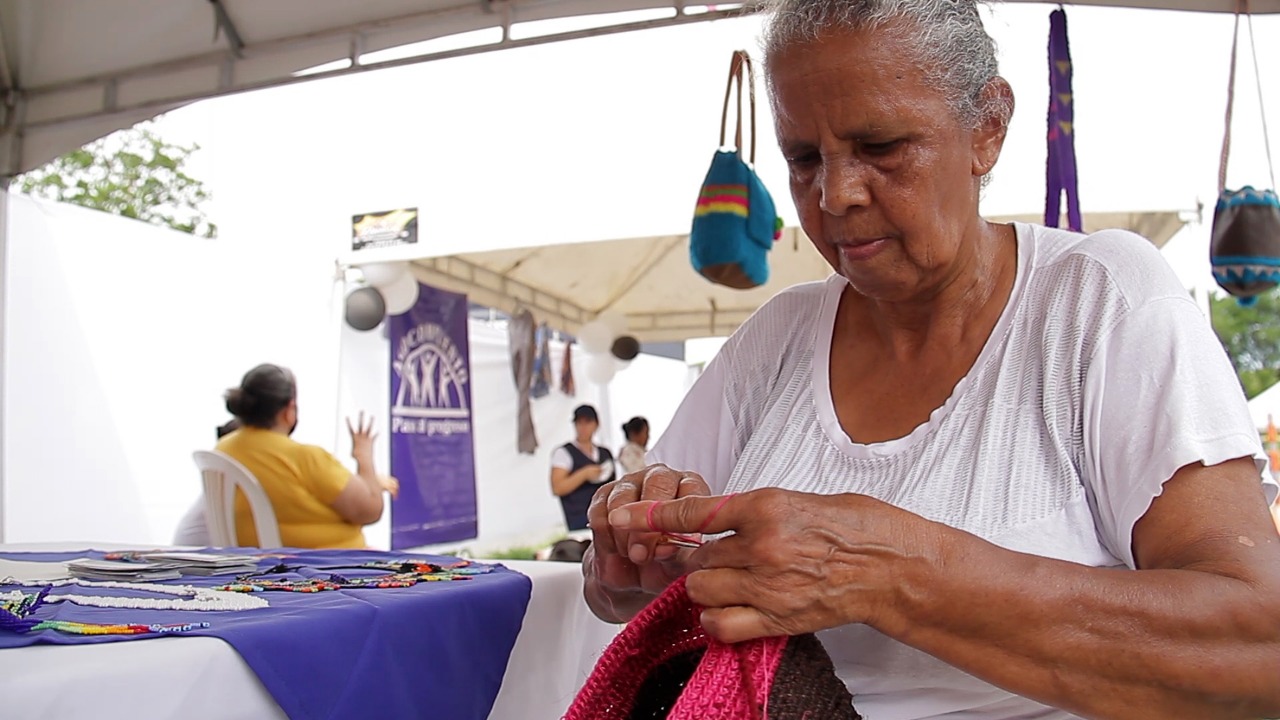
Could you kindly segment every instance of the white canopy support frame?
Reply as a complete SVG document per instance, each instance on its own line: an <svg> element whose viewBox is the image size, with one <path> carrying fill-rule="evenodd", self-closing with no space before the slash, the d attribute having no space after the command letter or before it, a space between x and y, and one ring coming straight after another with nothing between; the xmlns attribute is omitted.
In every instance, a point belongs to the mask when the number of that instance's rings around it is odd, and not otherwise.
<svg viewBox="0 0 1280 720"><path fill-rule="evenodd" d="M787 227L769 255L770 279L765 285L744 292L713 284L693 272L689 257L688 234L542 246L414 259L414 270L421 282L466 294L471 301L507 312L524 306L557 329L572 333L601 313L609 311L626 315L631 333L643 342L660 342L729 335L766 300L790 285L825 278L832 270L799 227ZM1142 235L1161 247L1185 225L1186 212L1153 212L1085 213L1085 231L1122 227ZM995 222L1043 222L1040 216L1022 215L991 218Z"/></svg>
<svg viewBox="0 0 1280 720"><path fill-rule="evenodd" d="M759 11L759 0L710 6L683 0L295 0L0 0L0 179L28 170L103 135L188 103L207 98L444 59L576 39L741 16ZM1226 12L1234 11L1235 0L1080 0L1079 4ZM580 17L581 29L541 35L531 22ZM1280 0L1250 0L1253 13L1280 13ZM485 30L497 30L492 39L458 36Z"/></svg>

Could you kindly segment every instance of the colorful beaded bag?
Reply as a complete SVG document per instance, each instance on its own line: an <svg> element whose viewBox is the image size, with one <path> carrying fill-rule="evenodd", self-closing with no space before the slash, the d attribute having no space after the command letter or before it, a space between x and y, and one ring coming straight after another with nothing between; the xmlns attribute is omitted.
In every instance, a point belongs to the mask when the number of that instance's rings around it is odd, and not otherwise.
<svg viewBox="0 0 1280 720"><path fill-rule="evenodd" d="M1229 79L1225 129L1221 155L1218 181L1219 197L1215 208L1210 244L1211 262L1215 281L1243 305L1252 305L1259 296L1280 284L1280 200L1273 189L1256 189L1248 185L1236 190L1226 190L1226 175L1230 145L1240 16L1244 15L1248 21L1260 107L1264 106L1251 18L1246 0L1239 0L1235 21ZM1264 109L1262 119L1264 144L1272 187L1275 181Z"/></svg>
<svg viewBox="0 0 1280 720"><path fill-rule="evenodd" d="M690 252L692 265L698 273L715 283L738 289L746 289L765 284L769 275L767 254L780 236L782 222L770 195L754 170L756 141L754 75L749 54L740 50L733 53L721 120L720 143L701 188L690 233ZM742 97L745 70L749 96L751 142L749 160L743 159L743 130ZM728 112L735 85L737 89L737 115L733 149L726 150Z"/></svg>
<svg viewBox="0 0 1280 720"><path fill-rule="evenodd" d="M814 634L765 638L729 645L706 635L699 622L700 608L688 600L683 577L672 584L625 627L605 651L562 720L860 720L849 691L835 673L830 659Z"/></svg>

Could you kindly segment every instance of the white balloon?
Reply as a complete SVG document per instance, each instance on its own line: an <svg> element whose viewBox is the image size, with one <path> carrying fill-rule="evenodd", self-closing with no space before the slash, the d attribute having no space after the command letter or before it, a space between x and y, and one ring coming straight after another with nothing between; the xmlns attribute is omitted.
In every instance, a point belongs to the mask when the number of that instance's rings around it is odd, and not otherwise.
<svg viewBox="0 0 1280 720"><path fill-rule="evenodd" d="M586 376L591 382L602 385L608 384L613 378L616 372L615 360L609 355L593 355L588 358L586 369Z"/></svg>
<svg viewBox="0 0 1280 720"><path fill-rule="evenodd" d="M380 289L388 288L406 276L411 276L408 263L400 262L383 262L381 263L372 263L360 266L366 281L370 286Z"/></svg>
<svg viewBox="0 0 1280 720"><path fill-rule="evenodd" d="M610 340L626 334L629 328L627 319L623 314L611 311L600 314L595 320L595 322L603 322L610 330L611 336Z"/></svg>
<svg viewBox="0 0 1280 720"><path fill-rule="evenodd" d="M599 320L595 320L582 326L578 333L577 338L583 349L589 354L608 354L613 338L611 329Z"/></svg>
<svg viewBox="0 0 1280 720"><path fill-rule="evenodd" d="M386 304L386 311L388 315L400 315L410 310L417 302L419 295L419 284L412 273L407 273L398 279L393 284L380 289Z"/></svg>

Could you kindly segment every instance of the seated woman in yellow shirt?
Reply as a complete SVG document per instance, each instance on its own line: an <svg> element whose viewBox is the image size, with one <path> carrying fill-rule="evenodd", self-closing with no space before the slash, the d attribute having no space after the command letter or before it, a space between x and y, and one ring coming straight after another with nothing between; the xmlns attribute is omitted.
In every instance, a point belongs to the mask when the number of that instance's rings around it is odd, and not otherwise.
<svg viewBox="0 0 1280 720"><path fill-rule="evenodd" d="M289 370L264 363L246 373L239 387L226 391L226 408L241 422L241 428L222 438L216 448L244 465L260 482L274 509L284 546L304 548L365 548L366 544L361 527L375 522L383 515L383 489L396 495L398 487L393 478L378 476L374 469L372 418L366 424L363 412L354 428L348 419L357 471L354 475L332 455L321 447L298 443L290 437L298 422L296 380ZM256 531L246 498L237 492L235 513L237 534L240 545L257 545Z"/></svg>

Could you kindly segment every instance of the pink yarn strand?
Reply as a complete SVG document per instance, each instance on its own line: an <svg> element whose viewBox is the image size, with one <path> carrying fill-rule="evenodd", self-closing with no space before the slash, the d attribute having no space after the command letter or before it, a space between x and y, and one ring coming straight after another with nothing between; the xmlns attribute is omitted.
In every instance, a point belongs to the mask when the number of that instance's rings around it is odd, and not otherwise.
<svg viewBox="0 0 1280 720"><path fill-rule="evenodd" d="M696 546L701 546L704 542L699 538L689 535L665 531L659 528L654 519L653 512L661 501L654 501L646 511L646 522L650 531L659 533L665 537L679 542ZM731 493L723 496L707 516L699 527L696 533L700 535L708 528L716 516L728 501L738 493Z"/></svg>

